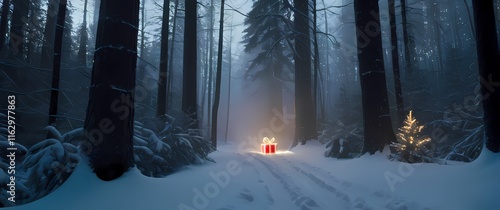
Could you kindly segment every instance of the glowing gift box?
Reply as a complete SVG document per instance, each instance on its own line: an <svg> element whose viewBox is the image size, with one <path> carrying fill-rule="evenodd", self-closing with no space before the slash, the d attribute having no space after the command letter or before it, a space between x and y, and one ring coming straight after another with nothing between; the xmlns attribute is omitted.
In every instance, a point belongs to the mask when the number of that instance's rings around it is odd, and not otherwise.
<svg viewBox="0 0 500 210"><path fill-rule="evenodd" d="M271 139L267 138L269 137L264 137L263 142L261 145L261 152L265 154L275 154L277 149L277 143L274 143L275 139L274 137Z"/></svg>

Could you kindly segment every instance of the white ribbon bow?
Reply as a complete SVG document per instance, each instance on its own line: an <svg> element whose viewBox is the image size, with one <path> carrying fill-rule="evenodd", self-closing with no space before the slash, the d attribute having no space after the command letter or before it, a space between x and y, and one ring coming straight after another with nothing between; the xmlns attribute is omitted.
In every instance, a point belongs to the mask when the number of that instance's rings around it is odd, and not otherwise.
<svg viewBox="0 0 500 210"><path fill-rule="evenodd" d="M274 137L271 139L267 138L269 137L264 137L263 139L263 143L267 144L274 143L275 139Z"/></svg>

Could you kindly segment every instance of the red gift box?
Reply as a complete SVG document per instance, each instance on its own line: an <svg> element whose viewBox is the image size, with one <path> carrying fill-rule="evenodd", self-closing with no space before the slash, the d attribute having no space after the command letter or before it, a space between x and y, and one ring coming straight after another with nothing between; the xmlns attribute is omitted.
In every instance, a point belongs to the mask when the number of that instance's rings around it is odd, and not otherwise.
<svg viewBox="0 0 500 210"><path fill-rule="evenodd" d="M262 144L261 145L261 152L265 154L275 154L276 152L277 143L264 143Z"/></svg>

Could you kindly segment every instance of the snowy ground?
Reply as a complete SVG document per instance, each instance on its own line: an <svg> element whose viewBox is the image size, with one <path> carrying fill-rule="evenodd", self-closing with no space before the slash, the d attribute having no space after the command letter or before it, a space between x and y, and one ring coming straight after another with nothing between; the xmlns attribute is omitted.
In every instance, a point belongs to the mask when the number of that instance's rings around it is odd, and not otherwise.
<svg viewBox="0 0 500 210"><path fill-rule="evenodd" d="M389 161L383 153L350 160L340 160L323 157L324 147L315 142L294 148L291 152L281 152L275 155L263 155L256 151L236 151L237 145L220 145L218 151L209 155L218 162L199 166L190 166L164 178L149 178L141 175L136 168L115 181L102 182L91 172L87 164L80 164L68 180L56 191L41 199L25 205L6 209L27 210L43 209L58 210L137 210L143 209L160 210L188 210L199 209L222 210L263 210L267 209L280 210L307 209L393 209L400 210L423 209L478 210L500 209L500 154L485 152L473 163L457 165L443 165L431 164L411 165Z"/></svg>

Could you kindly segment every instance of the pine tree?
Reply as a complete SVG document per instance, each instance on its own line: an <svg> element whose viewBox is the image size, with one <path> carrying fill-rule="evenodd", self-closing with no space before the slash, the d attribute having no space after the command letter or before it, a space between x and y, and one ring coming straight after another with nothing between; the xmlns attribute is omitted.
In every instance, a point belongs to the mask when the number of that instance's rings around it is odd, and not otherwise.
<svg viewBox="0 0 500 210"><path fill-rule="evenodd" d="M290 11L282 0L256 0L244 23L247 27L244 31L243 43L245 44L244 52L249 53L258 52L254 58L250 62L250 64L245 73L246 78L252 80L258 79L263 81L266 85L265 89L270 91L266 93L269 108L264 116L274 116L273 109L282 114L282 107L283 83L281 78L283 78L283 71L293 67L291 49L286 46L290 43L286 36L291 31L292 23L290 20ZM282 132L275 131L274 135L277 139L281 139Z"/></svg>
<svg viewBox="0 0 500 210"><path fill-rule="evenodd" d="M408 162L419 162L424 161L428 162L430 159L429 151L424 145L432 139L426 136L420 136L420 133L425 126L418 126L418 121L414 118L411 110L405 119L403 128L399 128L400 132L396 135L398 142L391 143L391 146L395 148L397 152L395 155L395 158L401 161Z"/></svg>
<svg viewBox="0 0 500 210"><path fill-rule="evenodd" d="M282 72L281 70L285 67L292 68L291 56L288 56L286 52L288 50L283 39L285 34L287 33L291 23L288 16L290 11L284 8L284 3L280 0L259 0L254 2L252 9L249 13L244 23L247 27L244 31L245 35L243 36L245 47L244 51L248 53L258 50L261 50L251 61L250 65L246 73L247 78L255 79L261 77L266 74L274 75L279 78Z"/></svg>

